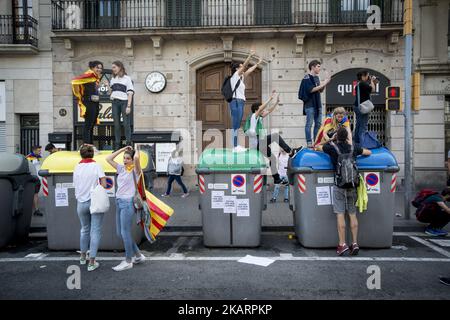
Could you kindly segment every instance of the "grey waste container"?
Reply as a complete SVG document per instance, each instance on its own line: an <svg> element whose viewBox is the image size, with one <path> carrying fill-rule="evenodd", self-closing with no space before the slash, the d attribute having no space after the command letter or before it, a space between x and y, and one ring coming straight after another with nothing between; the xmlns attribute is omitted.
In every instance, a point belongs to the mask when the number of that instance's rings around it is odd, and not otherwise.
<svg viewBox="0 0 450 320"><path fill-rule="evenodd" d="M78 152L65 151L61 151L51 155L45 159L39 172L40 176L46 179L48 184L48 195L45 200L47 219L47 232L48 248L52 250L72 250L79 249L80 233L80 224L76 209L77 205L73 183L73 171L76 165L81 159ZM110 208L104 217L102 231L102 237L99 248L101 250L123 250L123 244L122 240L116 233L116 210L115 199L116 181L115 170L106 162L105 158L112 151L102 151L93 159L102 166L108 181L108 185L110 197ZM56 206L55 192L57 188L67 189L68 203L63 206ZM141 227L133 223L132 234L134 240L137 244L141 243L144 235ZM147 157L141 151L141 163L145 169L147 165ZM121 155L116 159L121 159Z"/></svg>
<svg viewBox="0 0 450 320"><path fill-rule="evenodd" d="M317 152L309 150L303 150L290 160L288 171L290 181L293 186L291 189L290 206L294 214L295 231L299 242L304 246L313 248L336 247L338 240L336 217L332 208L332 189L334 185L334 171L333 166L328 155L322 152ZM399 170L396 160L392 153L386 148L372 149L372 156L362 156L357 158L357 165L360 172L368 183L368 210L357 214L359 224L358 241L359 247L374 248L386 248L391 247L394 223L395 209L396 174ZM351 235L347 216L347 242L351 244Z"/></svg>
<svg viewBox="0 0 450 320"><path fill-rule="evenodd" d="M0 202L1 206L0 215L0 248L13 241L21 241L26 239L28 235L31 222L33 201L36 187L39 183L39 179L31 175L28 162L24 156L17 154L2 153L0 157Z"/></svg>
<svg viewBox="0 0 450 320"><path fill-rule="evenodd" d="M266 177L262 174L266 167L264 159L261 153L255 150L249 150L237 153L229 149L206 149L201 156L196 170L200 192L199 199L199 206L202 213L203 237L204 245L208 247L256 247L260 245L262 212L266 207Z"/></svg>

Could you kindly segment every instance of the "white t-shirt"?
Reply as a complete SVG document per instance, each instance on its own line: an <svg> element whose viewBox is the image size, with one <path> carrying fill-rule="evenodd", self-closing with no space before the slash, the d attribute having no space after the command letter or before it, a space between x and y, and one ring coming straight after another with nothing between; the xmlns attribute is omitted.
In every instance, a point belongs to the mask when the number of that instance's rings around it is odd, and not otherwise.
<svg viewBox="0 0 450 320"><path fill-rule="evenodd" d="M257 118L255 113L253 113L250 120L250 127L247 132L246 132L249 137L249 148L252 149L257 149L258 141L258 137L256 131L257 124L259 116L258 118Z"/></svg>
<svg viewBox="0 0 450 320"><path fill-rule="evenodd" d="M287 168L288 164L289 156L288 154L283 154L281 152L278 158L278 172L281 177L286 177L287 175Z"/></svg>
<svg viewBox="0 0 450 320"><path fill-rule="evenodd" d="M90 200L90 191L96 187L100 183L99 180L100 178L104 178L105 176L104 172L101 166L95 162L89 163L79 163L75 168L73 175L73 181L75 189L75 195L76 199L80 202L85 202Z"/></svg>
<svg viewBox="0 0 450 320"><path fill-rule="evenodd" d="M116 99L121 100L128 100L128 95L127 97L128 92L134 92L134 87L130 77L127 75L122 76L124 77L112 77L110 84L112 91L110 98L112 100Z"/></svg>
<svg viewBox="0 0 450 320"><path fill-rule="evenodd" d="M128 172L123 165L117 164L117 185L116 198L121 199L129 199L134 197L136 189L133 176L133 171ZM135 179L138 180L138 175L135 173Z"/></svg>
<svg viewBox="0 0 450 320"><path fill-rule="evenodd" d="M239 79L241 79L240 83L235 92L233 95L233 98L239 99L246 100L245 95L245 89L244 76L240 77L238 71L236 71L232 76L230 80L230 84L233 91Z"/></svg>

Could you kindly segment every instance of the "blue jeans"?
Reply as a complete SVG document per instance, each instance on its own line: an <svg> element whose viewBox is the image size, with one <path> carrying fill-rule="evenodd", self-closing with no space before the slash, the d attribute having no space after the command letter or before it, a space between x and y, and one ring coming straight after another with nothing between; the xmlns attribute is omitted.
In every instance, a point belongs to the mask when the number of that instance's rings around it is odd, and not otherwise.
<svg viewBox="0 0 450 320"><path fill-rule="evenodd" d="M308 107L310 108L305 108L306 116L305 132L305 136L307 143L308 144L312 144L317 135L321 125L322 117L322 108ZM311 131L313 120L314 122L314 129L313 131L314 137L311 137Z"/></svg>
<svg viewBox="0 0 450 320"><path fill-rule="evenodd" d="M101 231L104 215L104 213L99 213L91 214L90 211L90 200L86 202L77 202L77 213L81 224L80 237L80 249L82 253L86 253L89 248L90 254L90 258L94 258L96 257L101 238Z"/></svg>
<svg viewBox="0 0 450 320"><path fill-rule="evenodd" d="M133 256L134 256L140 252L137 246L132 237L131 228L134 221L135 212L133 204L133 198L125 199L120 199L116 198L116 232L118 236L122 238L124 244L126 259L131 260Z"/></svg>
<svg viewBox="0 0 450 320"><path fill-rule="evenodd" d="M166 193L168 196L171 192L172 184L174 180L180 185L183 190L184 193L188 193L188 191L182 180L180 175L169 175L168 180L168 184L167 188Z"/></svg>
<svg viewBox="0 0 450 320"><path fill-rule="evenodd" d="M275 184L274 190L272 195L272 199L277 199L279 194L281 184ZM289 199L289 186L285 186L284 193L284 199ZM287 179L287 177L285 176L280 176L281 179Z"/></svg>
<svg viewBox="0 0 450 320"><path fill-rule="evenodd" d="M233 143L233 147L236 147L238 144L238 131L241 125L242 120L244 111L245 101L241 99L233 99L229 104L231 116L232 124L232 132L231 136Z"/></svg>
<svg viewBox="0 0 450 320"><path fill-rule="evenodd" d="M362 114L359 109L359 107L355 105L354 110L356 122L354 136L354 143L359 144L361 144L363 141L365 133L368 131L368 126L369 114Z"/></svg>

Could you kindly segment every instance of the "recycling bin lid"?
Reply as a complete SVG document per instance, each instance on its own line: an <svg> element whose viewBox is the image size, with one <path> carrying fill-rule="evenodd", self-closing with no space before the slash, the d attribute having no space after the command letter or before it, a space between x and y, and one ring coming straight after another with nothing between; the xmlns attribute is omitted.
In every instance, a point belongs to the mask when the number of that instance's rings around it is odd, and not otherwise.
<svg viewBox="0 0 450 320"><path fill-rule="evenodd" d="M69 174L73 172L77 164L81 161L81 157L78 151L61 151L53 153L44 160L39 173L41 176L57 174ZM100 165L101 165L105 173L116 173L116 170L106 162L106 157L113 152L109 150L107 151L101 151L96 155L94 156L94 160ZM148 163L148 157L146 152L140 151L140 162L142 168L146 168ZM123 152L114 159L119 163L122 163Z"/></svg>
<svg viewBox="0 0 450 320"><path fill-rule="evenodd" d="M398 165L395 156L385 147L375 149L371 149L372 153L370 156L359 156L356 161L358 169L363 170L385 170L389 168L398 168ZM323 152L315 151L307 149L303 149L292 159L290 167L293 168L309 168L313 170L335 170L328 155Z"/></svg>
<svg viewBox="0 0 450 320"><path fill-rule="evenodd" d="M20 154L1 153L0 160L0 175L4 176L7 175L14 175L25 174L29 173L29 166L28 162L24 156Z"/></svg>
<svg viewBox="0 0 450 320"><path fill-rule="evenodd" d="M252 149L248 149L242 152L235 152L231 149L219 149L207 149L202 153L197 166L197 172L202 171L232 171L247 172L260 171L266 168L266 164L263 155L259 151Z"/></svg>

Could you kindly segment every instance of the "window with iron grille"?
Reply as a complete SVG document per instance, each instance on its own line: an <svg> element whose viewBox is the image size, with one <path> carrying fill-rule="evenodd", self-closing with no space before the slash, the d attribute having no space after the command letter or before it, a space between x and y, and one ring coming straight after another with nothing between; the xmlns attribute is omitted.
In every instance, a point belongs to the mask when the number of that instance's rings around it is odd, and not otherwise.
<svg viewBox="0 0 450 320"><path fill-rule="evenodd" d="M187 26L193 27L200 26L201 16L201 0L193 0L189 1L179 0L166 0L166 14L167 12L166 20L167 18L166 25L170 27L180 27Z"/></svg>
<svg viewBox="0 0 450 320"><path fill-rule="evenodd" d="M379 141L382 145L386 145L387 141L386 134L385 135L386 129L386 113L384 105L375 105L375 108L369 115L368 131L375 132ZM337 107L343 107L346 109L347 115L351 124L351 128L353 132L355 122L355 118L353 110L353 105L327 105L326 112L330 117L333 111Z"/></svg>
<svg viewBox="0 0 450 320"><path fill-rule="evenodd" d="M255 10L255 21L257 25L288 25L292 23L292 0L254 0Z"/></svg>
<svg viewBox="0 0 450 320"><path fill-rule="evenodd" d="M35 114L31 115L22 115L20 119L20 153L24 155L28 155L32 151L32 147L39 144L39 114Z"/></svg>

